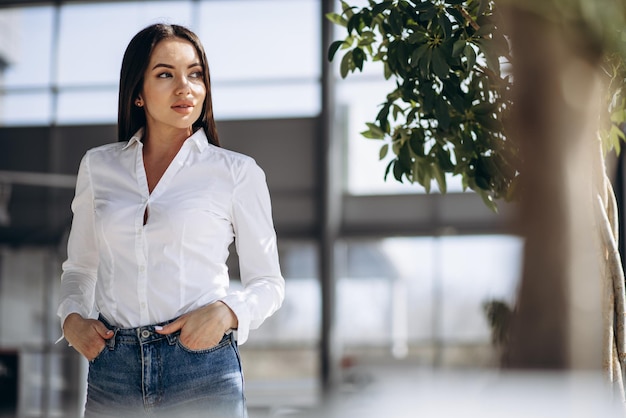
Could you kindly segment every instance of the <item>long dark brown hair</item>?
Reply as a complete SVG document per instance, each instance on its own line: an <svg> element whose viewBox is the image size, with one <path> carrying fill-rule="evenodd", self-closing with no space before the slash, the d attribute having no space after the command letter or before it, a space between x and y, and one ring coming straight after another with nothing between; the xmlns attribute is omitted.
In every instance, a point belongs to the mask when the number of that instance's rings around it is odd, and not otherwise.
<svg viewBox="0 0 626 418"><path fill-rule="evenodd" d="M118 141L127 141L139 128L144 127L146 123L145 112L143 108L137 107L134 103L141 91L144 79L144 74L147 68L153 50L158 43L166 39L179 38L189 41L195 48L202 65L204 82L206 89L206 94L201 115L192 125L193 131L203 128L210 143L219 146L219 141L213 113L209 67L204 49L197 35L183 26L162 23L148 26L135 35L128 45L124 54L120 74L120 82L118 104Z"/></svg>

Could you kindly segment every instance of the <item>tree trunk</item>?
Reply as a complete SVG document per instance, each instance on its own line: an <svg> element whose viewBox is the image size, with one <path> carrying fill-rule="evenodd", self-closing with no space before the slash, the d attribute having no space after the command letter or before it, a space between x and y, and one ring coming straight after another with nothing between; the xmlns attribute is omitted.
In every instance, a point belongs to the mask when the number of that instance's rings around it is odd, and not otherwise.
<svg viewBox="0 0 626 418"><path fill-rule="evenodd" d="M593 210L593 178L595 147L601 90L599 74L599 54L586 47L583 39L570 36L559 24L513 6L508 12L514 58L514 120L511 131L515 140L519 141L523 160L521 183L522 196L519 217L519 231L525 240L523 269L516 310L504 366L519 369L585 369L600 370L602 357L602 282L600 278L600 256Z"/></svg>

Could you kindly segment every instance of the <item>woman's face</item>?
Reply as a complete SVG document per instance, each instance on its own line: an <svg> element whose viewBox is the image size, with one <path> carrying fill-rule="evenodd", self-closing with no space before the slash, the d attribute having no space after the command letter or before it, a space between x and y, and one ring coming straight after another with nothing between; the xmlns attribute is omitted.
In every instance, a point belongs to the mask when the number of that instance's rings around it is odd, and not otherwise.
<svg viewBox="0 0 626 418"><path fill-rule="evenodd" d="M201 62L196 50L192 43L180 38L172 38L161 41L155 46L145 73L142 91L139 96L145 110L147 127L148 131L153 132L157 130L184 131L188 137L192 132L192 125L201 115L206 93Z"/></svg>

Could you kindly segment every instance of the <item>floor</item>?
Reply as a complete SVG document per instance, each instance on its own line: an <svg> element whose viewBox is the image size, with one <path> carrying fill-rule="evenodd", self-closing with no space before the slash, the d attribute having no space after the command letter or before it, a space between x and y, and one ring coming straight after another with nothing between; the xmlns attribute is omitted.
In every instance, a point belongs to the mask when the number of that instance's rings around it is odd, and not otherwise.
<svg viewBox="0 0 626 418"><path fill-rule="evenodd" d="M603 375L587 372L554 373L505 373L495 369L487 370L459 370L451 371L417 368L397 363L393 365L373 365L355 370L351 380L338 386L322 402L320 397L312 404L278 401L274 407L250 407L250 418L296 417L301 418L383 418L387 417L402 418L429 417L500 418L505 416L509 418L561 418L624 417L624 405L612 398L607 389Z"/></svg>

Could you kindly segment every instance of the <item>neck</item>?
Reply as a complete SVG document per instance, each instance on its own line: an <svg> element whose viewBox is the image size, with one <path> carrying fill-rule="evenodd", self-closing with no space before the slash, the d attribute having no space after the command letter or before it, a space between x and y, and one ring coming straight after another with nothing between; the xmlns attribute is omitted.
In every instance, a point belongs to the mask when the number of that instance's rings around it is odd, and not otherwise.
<svg viewBox="0 0 626 418"><path fill-rule="evenodd" d="M185 129L174 129L168 130L158 129L152 129L148 126L146 126L142 142L144 154L161 155L166 155L177 152L188 137L193 133L191 128Z"/></svg>

